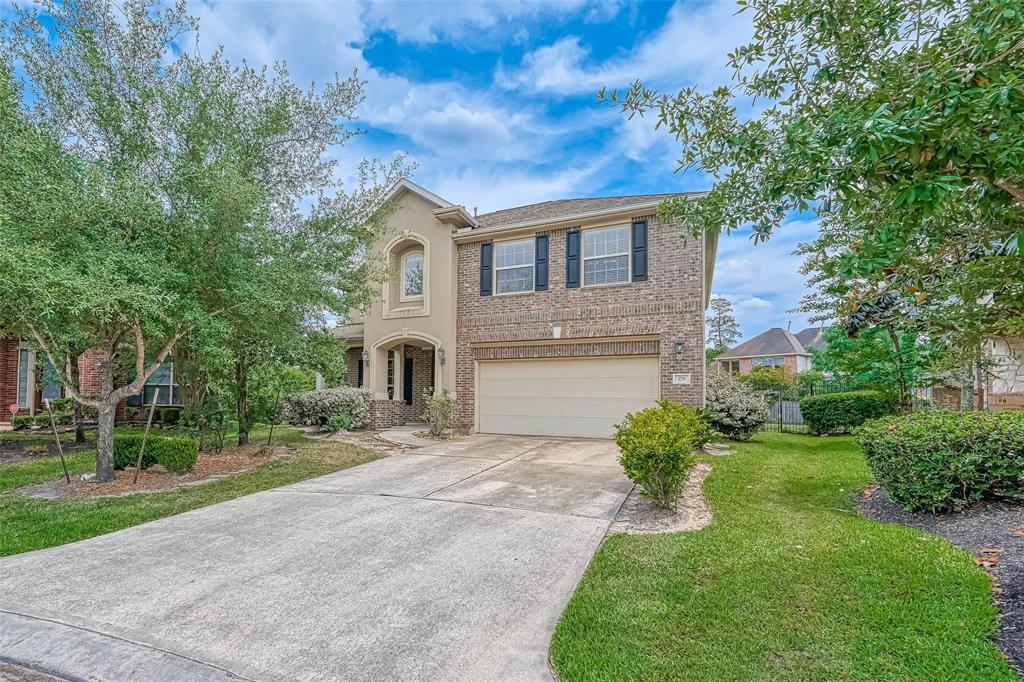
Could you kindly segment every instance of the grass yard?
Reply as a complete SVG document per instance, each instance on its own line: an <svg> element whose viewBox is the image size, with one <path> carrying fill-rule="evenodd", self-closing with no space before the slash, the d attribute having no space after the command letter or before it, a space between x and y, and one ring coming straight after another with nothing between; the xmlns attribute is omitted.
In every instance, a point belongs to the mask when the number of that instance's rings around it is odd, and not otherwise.
<svg viewBox="0 0 1024 682"><path fill-rule="evenodd" d="M81 540L252 493L322 475L375 459L374 453L346 443L307 440L295 429L278 427L275 431L274 443L285 442L295 444L299 450L287 457L271 461L251 470L198 486L129 496L53 501L26 498L12 491L18 487L61 477L62 471L59 458L51 457L0 467L0 557ZM74 474L94 470L95 456L91 451L68 456L69 467ZM266 428L253 432L253 441L267 438Z"/></svg>
<svg viewBox="0 0 1024 682"><path fill-rule="evenodd" d="M852 512L850 498L870 480L870 472L852 439L764 433L729 457L711 458L714 469L704 487L715 516L710 526L698 532L648 536L612 536L601 546L563 616L552 641L552 659L562 680L981 680L1018 680L988 639L998 623L988 578L967 553L942 540L908 528L869 521Z"/></svg>

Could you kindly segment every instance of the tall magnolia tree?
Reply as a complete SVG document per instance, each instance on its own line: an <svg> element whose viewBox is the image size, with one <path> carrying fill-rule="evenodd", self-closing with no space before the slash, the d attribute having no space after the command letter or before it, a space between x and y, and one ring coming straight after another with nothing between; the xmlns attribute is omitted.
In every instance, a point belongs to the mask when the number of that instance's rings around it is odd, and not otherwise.
<svg viewBox="0 0 1024 682"><path fill-rule="evenodd" d="M706 323L708 331L707 340L710 348L721 351L728 348L737 342L740 337L740 330L739 325L735 317L731 303L725 297L711 297Z"/></svg>
<svg viewBox="0 0 1024 682"><path fill-rule="evenodd" d="M959 353L971 356L983 338L1024 332L1024 296L1019 278L999 277L999 272L1019 273L1024 236L1024 50L1024 4L1019 0L858 0L825 4L814 0L741 0L737 6L753 20L754 38L727 57L736 74L732 85L705 92L691 86L670 97L657 94L638 82L624 92L600 93L632 115L652 110L682 144L681 166L699 168L714 177L714 188L702 201L668 201L660 208L663 215L680 221L691 231L753 226L756 241L769 238L793 211L815 210L834 217L844 234L826 254L840 276L853 283L835 309L853 333L912 308L917 321Z"/></svg>
<svg viewBox="0 0 1024 682"><path fill-rule="evenodd" d="M0 56L23 76L23 94L5 70L3 175L0 179L0 234L5 258L0 297L18 304L3 309L1 322L30 338L53 362L73 398L98 409L97 479L111 479L114 408L119 401L136 392L184 338L189 341L188 358L237 363L240 347L274 345L329 312L341 312L364 295L360 264L387 177L401 171L400 161L386 168L364 162L358 187L346 193L336 180L335 163L324 158L356 133L346 127L361 96L361 83L353 76L305 92L294 85L281 64L271 72L229 65L218 52L208 60L182 49L183 37L197 28L181 2L171 8L143 0L82 0L72 3L43 0L0 27ZM84 396L69 368L82 344L99 353L100 394Z"/></svg>

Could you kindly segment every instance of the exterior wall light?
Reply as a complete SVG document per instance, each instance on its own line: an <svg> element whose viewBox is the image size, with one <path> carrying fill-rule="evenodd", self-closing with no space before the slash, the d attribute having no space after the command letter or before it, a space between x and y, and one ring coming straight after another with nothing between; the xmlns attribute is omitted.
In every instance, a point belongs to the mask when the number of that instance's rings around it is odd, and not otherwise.
<svg viewBox="0 0 1024 682"><path fill-rule="evenodd" d="M364 364L369 364L370 354L371 353L367 350L363 350L362 355L362 360Z"/></svg>
<svg viewBox="0 0 1024 682"><path fill-rule="evenodd" d="M439 346L437 350L437 354L439 362L443 366L446 362L446 351L443 347Z"/></svg>
<svg viewBox="0 0 1024 682"><path fill-rule="evenodd" d="M674 346L676 358L678 360L682 360L683 358L685 347L685 343L683 339L679 339L675 342Z"/></svg>

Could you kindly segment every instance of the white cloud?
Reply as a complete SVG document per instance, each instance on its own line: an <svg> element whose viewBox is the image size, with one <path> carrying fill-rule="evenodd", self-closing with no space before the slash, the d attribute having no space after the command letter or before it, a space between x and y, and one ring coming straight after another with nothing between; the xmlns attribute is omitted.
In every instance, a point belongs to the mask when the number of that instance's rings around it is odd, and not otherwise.
<svg viewBox="0 0 1024 682"><path fill-rule="evenodd" d="M750 22L747 14L736 15L734 3L719 1L697 6L679 2L672 7L663 25L648 38L640 37L635 49L602 62L592 61L590 51L577 36L567 36L550 45L541 47L526 55L517 67L500 66L496 75L497 82L508 89L530 87L565 95L593 92L604 86L620 87L638 78L649 84L667 84L673 87L694 83L709 85L725 82L731 74L726 67L726 51L745 42L751 34Z"/></svg>

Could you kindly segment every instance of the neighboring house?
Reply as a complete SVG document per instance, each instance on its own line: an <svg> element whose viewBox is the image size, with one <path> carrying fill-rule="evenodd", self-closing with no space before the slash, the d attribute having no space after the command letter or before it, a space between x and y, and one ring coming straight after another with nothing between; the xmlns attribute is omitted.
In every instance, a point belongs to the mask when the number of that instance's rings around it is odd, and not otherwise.
<svg viewBox="0 0 1024 682"><path fill-rule="evenodd" d="M48 361L29 346L16 338L0 338L0 423L10 423L11 417L9 406L17 404L19 408L18 415L33 415L45 409L43 400L66 397L66 392L55 372L47 371ZM173 377L173 362L167 361L147 381L143 394L129 397L125 404L139 406L144 397L146 405L151 404L156 388L160 389L159 406L180 406L180 394ZM77 358L81 390L86 395L95 395L99 389L99 376L96 370L95 356L88 352ZM117 412L121 416L122 404Z"/></svg>
<svg viewBox="0 0 1024 682"><path fill-rule="evenodd" d="M811 369L811 347L822 351L827 346L824 337L825 328L807 328L795 334L776 326L719 355L715 360L719 370L731 374L747 374L755 367L760 366L775 367L779 366L787 368L793 372L803 372Z"/></svg>
<svg viewBox="0 0 1024 682"><path fill-rule="evenodd" d="M389 219L390 231L375 244L371 257L389 273L368 311L354 311L336 333L349 341L348 384L368 387L374 394L373 423L378 428L422 419L424 391L449 390L456 398L456 427L472 431L509 434L608 437L625 413L651 406L660 398L700 407L704 400L704 314L709 298L718 237L684 240L679 229L656 218L656 205L670 194L559 200L476 215L406 180L390 194L398 206Z"/></svg>

